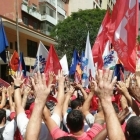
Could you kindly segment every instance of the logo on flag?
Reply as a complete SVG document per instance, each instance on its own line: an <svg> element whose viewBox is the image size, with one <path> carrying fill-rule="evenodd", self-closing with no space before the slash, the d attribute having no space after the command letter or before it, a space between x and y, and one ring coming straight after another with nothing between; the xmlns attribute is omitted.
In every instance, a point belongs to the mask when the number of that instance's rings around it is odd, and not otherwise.
<svg viewBox="0 0 140 140"><path fill-rule="evenodd" d="M40 71L42 74L44 71L45 67L48 55L48 51L45 47L41 41L40 41L37 53L36 58L35 64L34 67L34 72Z"/></svg>
<svg viewBox="0 0 140 140"><path fill-rule="evenodd" d="M110 68L116 65L116 63L118 59L117 55L115 51L111 51L108 55L103 58L104 62L104 67L106 68Z"/></svg>
<svg viewBox="0 0 140 140"><path fill-rule="evenodd" d="M37 56L36 58L36 61L34 67L34 69L37 68L38 64L39 65L39 69L41 73L43 73L45 68L46 61L44 57L41 55L39 55L39 60Z"/></svg>

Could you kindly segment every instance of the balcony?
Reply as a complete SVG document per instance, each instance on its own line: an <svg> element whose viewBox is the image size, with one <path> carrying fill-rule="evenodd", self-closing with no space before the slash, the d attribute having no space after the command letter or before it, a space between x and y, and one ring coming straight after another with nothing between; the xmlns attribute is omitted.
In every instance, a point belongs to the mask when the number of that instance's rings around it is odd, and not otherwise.
<svg viewBox="0 0 140 140"><path fill-rule="evenodd" d="M28 13L28 9L26 4L24 3L23 2L21 7L22 11L26 12L27 13Z"/></svg>
<svg viewBox="0 0 140 140"><path fill-rule="evenodd" d="M57 6L57 11L61 14L65 16L65 9L64 11L61 7Z"/></svg>
<svg viewBox="0 0 140 140"><path fill-rule="evenodd" d="M50 34L50 32L46 30L41 30L42 33L49 36Z"/></svg>
<svg viewBox="0 0 140 140"><path fill-rule="evenodd" d="M53 6L56 7L55 4L55 0L39 0L39 2L47 2Z"/></svg>
<svg viewBox="0 0 140 140"><path fill-rule="evenodd" d="M37 10L33 10L32 7L28 6L24 3L23 2L21 7L22 11L23 11L38 19L39 20L41 20L41 15Z"/></svg>
<svg viewBox="0 0 140 140"><path fill-rule="evenodd" d="M56 19L46 14L47 15L42 15L41 19L43 20L41 21L45 21L46 20L54 25L56 25Z"/></svg>
<svg viewBox="0 0 140 140"><path fill-rule="evenodd" d="M30 8L29 13L30 15L40 20L41 20L41 14L37 11L35 11L31 9Z"/></svg>

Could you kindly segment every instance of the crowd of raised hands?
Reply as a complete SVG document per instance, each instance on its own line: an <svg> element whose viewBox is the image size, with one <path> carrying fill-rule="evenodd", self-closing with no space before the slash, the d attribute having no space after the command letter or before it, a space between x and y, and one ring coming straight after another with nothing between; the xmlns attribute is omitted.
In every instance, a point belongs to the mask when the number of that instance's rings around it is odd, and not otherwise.
<svg viewBox="0 0 140 140"><path fill-rule="evenodd" d="M61 70L58 71L58 75L56 75L52 72L49 73L49 76L46 80L46 75L40 72L36 73L30 78L24 78L22 72L17 72L13 77L13 82L8 88L4 87L1 87L0 92L1 92L0 107L0 140L71 140L140 140L140 120L139 116L140 112L139 108L140 106L140 72L136 72L135 74L131 74L126 77L125 81L117 81L117 77L113 77L113 71L106 69L104 70L98 70L94 79L90 82L88 87L82 87L82 84L78 83L70 82L68 76L64 76Z"/></svg>

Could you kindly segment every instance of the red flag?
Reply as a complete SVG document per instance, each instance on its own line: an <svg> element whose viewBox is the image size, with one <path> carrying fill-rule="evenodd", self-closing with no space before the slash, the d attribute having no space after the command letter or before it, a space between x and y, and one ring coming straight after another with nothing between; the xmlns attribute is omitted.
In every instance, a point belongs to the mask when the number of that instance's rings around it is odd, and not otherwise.
<svg viewBox="0 0 140 140"><path fill-rule="evenodd" d="M4 80L0 78L0 87L4 86L5 87L9 87L11 85L5 81Z"/></svg>
<svg viewBox="0 0 140 140"><path fill-rule="evenodd" d="M106 34L108 30L108 26L110 22L111 18L110 13L109 15L109 11L108 10L103 20L100 28L96 39L92 49L93 58L95 63L98 63L98 68L102 68L103 64L102 55L104 51L106 42L108 41L108 38Z"/></svg>
<svg viewBox="0 0 140 140"><path fill-rule="evenodd" d="M114 49L117 53L119 58L123 64L126 70L133 72L135 72L136 68L136 41L138 30L137 26L138 22L138 0L117 0L113 10L112 17L115 19L111 20L115 23L111 23L114 25L114 30L112 42L113 43Z"/></svg>
<svg viewBox="0 0 140 140"><path fill-rule="evenodd" d="M58 70L61 70L62 69L61 65L59 61L59 59L55 50L53 46L51 44L50 49L48 54L48 58L46 64L45 69L44 73L45 71L47 82L48 80L48 75L50 71L52 71L57 75L58 74Z"/></svg>
<svg viewBox="0 0 140 140"><path fill-rule="evenodd" d="M17 52L15 50L11 58L10 62L10 66L13 71L17 71L18 70L19 62L19 56Z"/></svg>

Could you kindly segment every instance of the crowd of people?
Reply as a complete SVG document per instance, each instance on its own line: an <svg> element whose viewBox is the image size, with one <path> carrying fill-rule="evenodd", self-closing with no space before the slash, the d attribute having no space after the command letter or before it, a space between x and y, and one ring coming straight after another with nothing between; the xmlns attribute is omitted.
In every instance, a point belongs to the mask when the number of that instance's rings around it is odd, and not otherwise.
<svg viewBox="0 0 140 140"><path fill-rule="evenodd" d="M31 77L25 80L23 76L22 72L17 71L13 77L13 83L8 87L0 87L0 140L69 140L140 140L140 116L139 118L140 110L139 111L140 103L140 72L136 72L135 74L131 74L126 77L125 81L116 81L117 78L112 76L113 74L113 70L105 69L103 70L98 70L96 74L96 78L92 79L89 83L89 87L82 87L82 84L78 83L70 82L68 76L64 76L61 70L58 71L58 75L56 75L51 71L47 80L45 74L40 72L36 73Z"/></svg>

